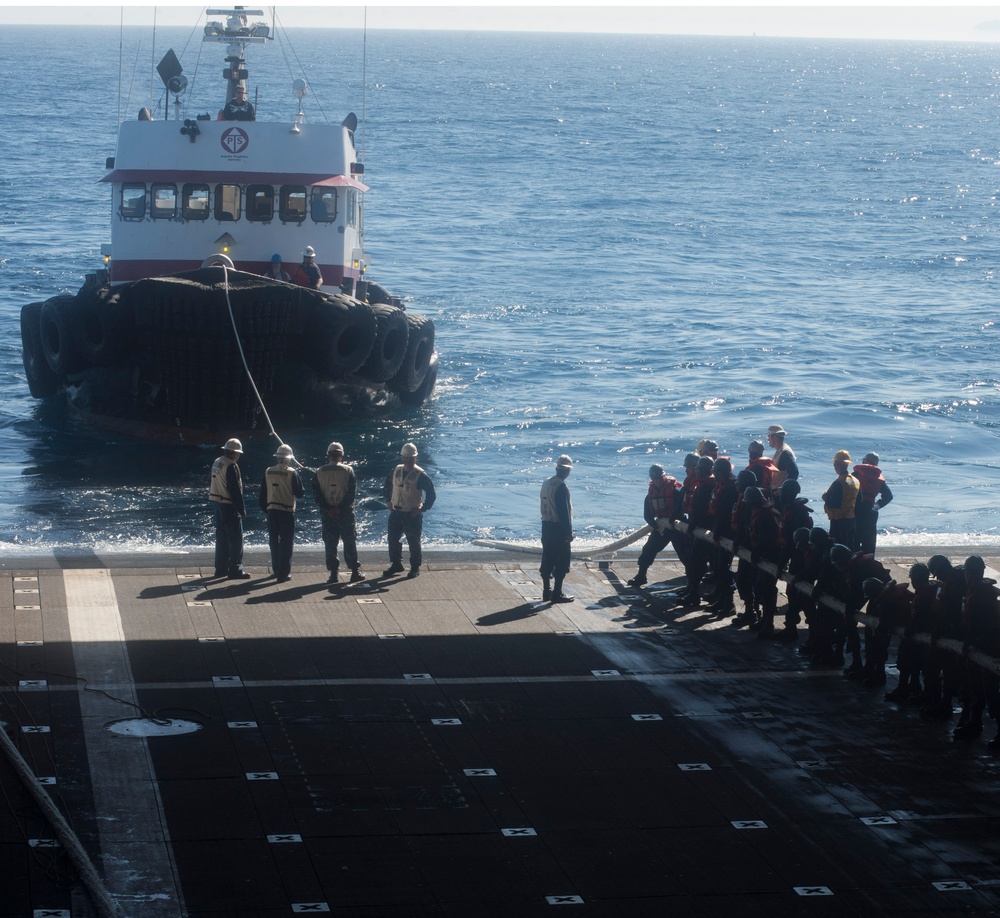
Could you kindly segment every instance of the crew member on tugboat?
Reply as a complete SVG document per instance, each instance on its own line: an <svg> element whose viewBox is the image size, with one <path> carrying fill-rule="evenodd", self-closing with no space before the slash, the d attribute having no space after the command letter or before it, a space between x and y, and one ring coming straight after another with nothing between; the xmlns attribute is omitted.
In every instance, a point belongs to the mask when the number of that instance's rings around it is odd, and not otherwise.
<svg viewBox="0 0 1000 918"><path fill-rule="evenodd" d="M315 251L312 246L307 246L303 253L303 262L297 266L292 278L292 283L314 289L320 289L323 283L322 275L318 267L315 263Z"/></svg>
<svg viewBox="0 0 1000 918"><path fill-rule="evenodd" d="M231 121L245 121L250 122L256 120L255 108L246 98L246 89L241 83L234 87L232 97L221 112L218 120Z"/></svg>

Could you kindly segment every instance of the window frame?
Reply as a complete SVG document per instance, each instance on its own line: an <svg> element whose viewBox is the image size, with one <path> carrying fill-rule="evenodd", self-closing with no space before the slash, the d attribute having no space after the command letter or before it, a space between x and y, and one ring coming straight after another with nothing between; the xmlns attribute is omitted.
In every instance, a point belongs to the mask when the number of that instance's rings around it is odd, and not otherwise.
<svg viewBox="0 0 1000 918"><path fill-rule="evenodd" d="M153 220L172 220L177 218L178 210L178 195L176 182L153 182L150 187L150 215ZM157 203L158 199L156 194L160 191L168 191L172 191L173 197L173 204L169 212L164 208L158 208Z"/></svg>
<svg viewBox="0 0 1000 918"><path fill-rule="evenodd" d="M212 214L217 221L226 223L240 221L242 214L244 194L242 185L231 183L216 183L213 193L214 197L211 208ZM222 203L225 199L224 189L236 189L235 215L220 209Z"/></svg>
<svg viewBox="0 0 1000 918"><path fill-rule="evenodd" d="M145 183L130 182L126 182L121 185L119 196L119 215L123 220L137 221L146 219L148 207L148 190ZM125 196L126 190L131 190L137 192L141 188L142 189L141 206L141 212L126 212L125 205Z"/></svg>
<svg viewBox="0 0 1000 918"><path fill-rule="evenodd" d="M339 188L334 187L313 187L310 202L310 212L313 222L322 223L336 223L340 212ZM334 203L332 216L323 199L332 195ZM322 218L317 218L317 211L328 215Z"/></svg>
<svg viewBox="0 0 1000 918"><path fill-rule="evenodd" d="M248 184L245 191L246 203L244 211L246 219L251 222L260 223L268 223L274 220L275 212L275 194L273 185L263 184ZM259 216L257 200L258 195L266 196L269 206L269 211L266 218Z"/></svg>
<svg viewBox="0 0 1000 918"><path fill-rule="evenodd" d="M209 219L211 211L211 189L208 183L183 183L181 191L181 214L184 220L200 221ZM193 193L203 189L205 197L205 208L193 208L189 206Z"/></svg>
<svg viewBox="0 0 1000 918"><path fill-rule="evenodd" d="M279 192L279 217L282 223L290 223L301 224L307 220L309 200L308 191L305 185L282 185ZM288 207L289 200L293 194L302 196L302 211L294 210Z"/></svg>

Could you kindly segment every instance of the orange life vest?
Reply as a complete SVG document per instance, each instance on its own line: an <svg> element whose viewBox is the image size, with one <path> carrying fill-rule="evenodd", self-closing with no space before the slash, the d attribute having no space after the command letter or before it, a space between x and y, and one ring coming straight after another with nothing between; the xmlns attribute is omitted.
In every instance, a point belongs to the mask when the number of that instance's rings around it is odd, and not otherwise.
<svg viewBox="0 0 1000 918"><path fill-rule="evenodd" d="M870 504L874 504L882 487L886 482L881 470L877 466L866 464L860 464L853 467L853 473L859 482L861 499Z"/></svg>
<svg viewBox="0 0 1000 918"><path fill-rule="evenodd" d="M665 474L658 480L650 480L648 495L653 513L656 518L669 518L673 515L676 503L677 495L680 486L676 480L671 476Z"/></svg>
<svg viewBox="0 0 1000 918"><path fill-rule="evenodd" d="M778 470L771 458L762 456L751 461L745 469L752 471L757 479L761 489L766 491L771 489L772 485L772 477Z"/></svg>

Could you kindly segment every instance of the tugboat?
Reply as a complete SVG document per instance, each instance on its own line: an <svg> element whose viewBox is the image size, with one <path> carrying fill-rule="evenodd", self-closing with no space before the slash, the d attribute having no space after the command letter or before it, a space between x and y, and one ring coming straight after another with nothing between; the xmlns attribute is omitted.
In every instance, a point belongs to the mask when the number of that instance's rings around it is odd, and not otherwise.
<svg viewBox="0 0 1000 918"><path fill-rule="evenodd" d="M225 97L220 112L181 120L181 101L188 81L172 49L156 67L166 89L161 119L144 107L136 120L120 124L116 152L102 181L111 185L111 243L102 247L105 268L88 276L78 293L24 306L21 313L23 360L31 395L42 399L64 393L77 410L144 433L169 429L171 438L200 443L239 433L250 436L274 422L307 426L348 415L385 412L397 404L422 405L431 394L438 376L433 321L405 310L401 299L365 277L369 261L363 244L364 168L354 144L358 118L352 112L338 125L308 123L302 108L309 87L302 78L292 82L297 108L285 122L260 122L247 96L246 48L272 39L261 9L209 9L202 41L225 46ZM319 270L300 271L299 260Z"/></svg>

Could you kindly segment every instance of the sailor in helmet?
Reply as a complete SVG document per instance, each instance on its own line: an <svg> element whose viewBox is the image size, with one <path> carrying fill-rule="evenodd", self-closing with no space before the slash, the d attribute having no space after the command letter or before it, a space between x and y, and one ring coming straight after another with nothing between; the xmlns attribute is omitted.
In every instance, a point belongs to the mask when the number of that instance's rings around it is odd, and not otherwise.
<svg viewBox="0 0 1000 918"><path fill-rule="evenodd" d="M303 497L304 491L299 473L289 465L294 458L292 447L281 443L274 456L279 461L264 472L260 491L259 504L262 510L266 511L267 517L272 570L280 584L289 581L294 533L294 517L297 499Z"/></svg>
<svg viewBox="0 0 1000 918"><path fill-rule="evenodd" d="M324 282L319 268L315 263L316 253L312 246L307 246L303 252L302 263L297 266L292 277L292 283L312 289L319 289Z"/></svg>
<svg viewBox="0 0 1000 918"><path fill-rule="evenodd" d="M566 454L557 457L555 474L543 483L540 494L542 555L540 569L543 582L542 600L557 603L573 601L574 597L563 592L562 587L564 579L569 572L571 559L570 543L574 540L572 507L569 490L565 482L573 467L572 459Z"/></svg>
<svg viewBox="0 0 1000 918"><path fill-rule="evenodd" d="M265 276L286 282L290 282L291 278L289 274L283 267L283 261L280 254L275 253L271 258L270 266L268 272Z"/></svg>
<svg viewBox="0 0 1000 918"><path fill-rule="evenodd" d="M350 583L365 581L365 575L361 570L358 557L355 512L356 476L353 468L342 461L344 457L344 449L341 443L334 441L329 444L327 451L328 464L318 469L313 484L314 494L321 511L322 535L325 547L325 559L329 573L328 584L336 584L338 580L338 544L342 539L344 559L351 570Z"/></svg>
<svg viewBox="0 0 1000 918"><path fill-rule="evenodd" d="M216 577L227 577L231 579L249 579L251 575L243 570L243 522L247 516L243 496L243 482L238 466L239 459L243 452L241 441L231 437L222 448L223 454L212 464L209 497L215 509L216 544L214 572Z"/></svg>
<svg viewBox="0 0 1000 918"><path fill-rule="evenodd" d="M422 559L421 542L423 514L431 508L436 498L433 482L422 468L416 465L418 449L411 441L401 447L401 461L390 474L384 484L383 491L390 513L388 523L388 545L390 565L384 572L384 576L391 576L403 572L402 553L402 536L406 537L409 552L410 568L408 578L417 578Z"/></svg>

